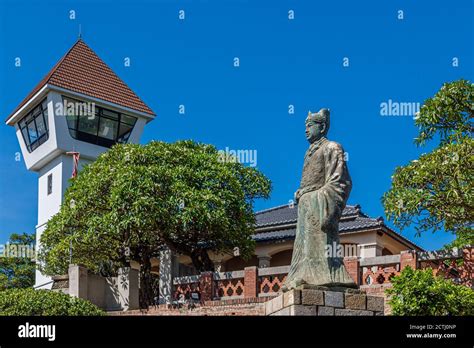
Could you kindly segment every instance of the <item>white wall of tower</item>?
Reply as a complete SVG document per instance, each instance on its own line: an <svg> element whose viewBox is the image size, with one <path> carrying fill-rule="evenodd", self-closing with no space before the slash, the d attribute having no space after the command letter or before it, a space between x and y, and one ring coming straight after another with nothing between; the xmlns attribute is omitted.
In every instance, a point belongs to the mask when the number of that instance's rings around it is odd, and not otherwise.
<svg viewBox="0 0 474 348"><path fill-rule="evenodd" d="M27 149L17 122L15 126L18 140L27 169L38 173L38 222L36 228L36 243L37 249L41 248L40 239L48 220L59 211L64 198L64 194L70 183L70 179L73 169L73 157L65 153L73 150L80 153L79 171L85 164L93 162L100 154L108 150L108 148L73 139L69 132L66 117L57 113L56 105L63 102L63 96L82 101L92 101L73 94L69 95L63 91L48 90L35 97L34 104L39 104L46 96L48 108L48 126L49 136L47 141L30 153ZM128 141L130 143L138 143L147 119L140 115L131 113L127 109L125 113L138 118ZM36 271L35 288L50 288L52 284L51 278ZM125 112L121 108L113 105L95 103L98 105L119 112ZM52 175L52 192L48 194L48 175Z"/></svg>
<svg viewBox="0 0 474 348"><path fill-rule="evenodd" d="M52 160L39 171L38 184L38 223L36 227L36 244L38 251L41 246L40 240L47 223L52 216L59 212L61 205L64 201L64 195L70 183L70 180L73 169L73 159L71 155L61 154ZM51 281L49 277L43 275L37 270L35 281L35 288L40 286ZM93 162L84 158L79 161L79 170L85 165ZM51 175L52 180L51 193L48 193L48 177ZM41 288L48 288L48 286L44 286Z"/></svg>

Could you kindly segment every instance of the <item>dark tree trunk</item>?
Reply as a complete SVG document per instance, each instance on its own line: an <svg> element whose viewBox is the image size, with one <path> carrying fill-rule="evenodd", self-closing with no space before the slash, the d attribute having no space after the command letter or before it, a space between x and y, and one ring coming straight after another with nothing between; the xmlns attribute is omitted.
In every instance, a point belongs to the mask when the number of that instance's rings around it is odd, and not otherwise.
<svg viewBox="0 0 474 348"><path fill-rule="evenodd" d="M192 261L193 265L198 272L213 271L214 271L214 264L210 258L206 250L202 249L197 249L192 252L190 256Z"/></svg>
<svg viewBox="0 0 474 348"><path fill-rule="evenodd" d="M151 273L151 266L150 257L146 256L142 258L140 270L140 281L139 298L140 308L146 309L153 304L153 281Z"/></svg>

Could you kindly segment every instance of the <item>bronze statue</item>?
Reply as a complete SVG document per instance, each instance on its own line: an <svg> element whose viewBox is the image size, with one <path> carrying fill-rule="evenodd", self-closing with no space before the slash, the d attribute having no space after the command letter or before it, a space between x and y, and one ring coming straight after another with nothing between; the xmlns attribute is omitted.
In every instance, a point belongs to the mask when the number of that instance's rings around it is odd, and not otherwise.
<svg viewBox="0 0 474 348"><path fill-rule="evenodd" d="M330 123L330 114L329 109L322 109L317 113L309 112L306 121L306 137L311 144L306 152L300 188L295 192L295 200L297 204L298 214L296 233L290 270L283 287L283 291L298 288L308 288L321 286L328 287L357 287L346 270L342 258L337 256L336 250L332 250L332 255L327 255L327 251L335 244L339 246L338 224L351 190L351 180L344 157L344 151L341 145L326 138Z"/></svg>

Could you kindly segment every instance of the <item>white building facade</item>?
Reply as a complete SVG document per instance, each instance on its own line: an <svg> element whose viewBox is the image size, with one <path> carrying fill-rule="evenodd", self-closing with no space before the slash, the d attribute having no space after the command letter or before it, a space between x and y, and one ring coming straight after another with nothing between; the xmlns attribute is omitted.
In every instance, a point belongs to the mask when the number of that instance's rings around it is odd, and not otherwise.
<svg viewBox="0 0 474 348"><path fill-rule="evenodd" d="M41 247L40 239L49 219L59 211L72 174L75 168L79 170L85 165L90 163L116 143L138 143L145 125L156 116L153 112L80 38L66 54L6 120L6 124L15 127L17 137L27 169L38 173L38 221L36 227L36 247L38 251ZM36 271L35 288L51 288L52 279ZM79 161L75 163L71 152L79 153Z"/></svg>

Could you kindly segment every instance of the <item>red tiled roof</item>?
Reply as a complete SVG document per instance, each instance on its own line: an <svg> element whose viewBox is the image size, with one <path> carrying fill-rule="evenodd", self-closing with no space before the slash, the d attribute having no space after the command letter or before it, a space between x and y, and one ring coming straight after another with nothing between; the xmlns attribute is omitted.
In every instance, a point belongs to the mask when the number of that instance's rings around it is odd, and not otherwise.
<svg viewBox="0 0 474 348"><path fill-rule="evenodd" d="M135 110L149 114L154 116L154 113L97 55L82 39L79 39L51 70L10 115L7 119L9 118L31 99L37 92L47 84L53 85L62 88L123 106Z"/></svg>

